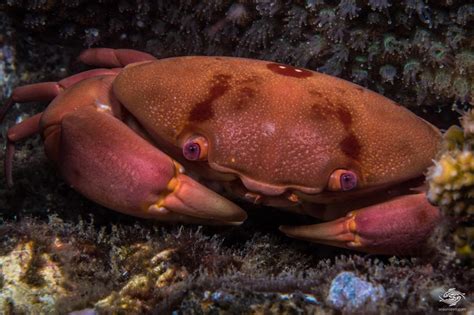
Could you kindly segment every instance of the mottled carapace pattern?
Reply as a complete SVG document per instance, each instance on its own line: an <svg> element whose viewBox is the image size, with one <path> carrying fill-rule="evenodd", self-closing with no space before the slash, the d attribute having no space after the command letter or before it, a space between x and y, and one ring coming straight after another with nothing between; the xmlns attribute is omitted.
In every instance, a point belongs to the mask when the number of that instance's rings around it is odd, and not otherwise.
<svg viewBox="0 0 474 315"><path fill-rule="evenodd" d="M351 169L358 173L360 188L399 182L420 175L436 153L439 141L438 131L429 124L387 98L341 79L307 70L270 62L226 57L178 57L129 66L119 75L114 83L114 91L118 98L143 125L156 140L179 146L183 138L194 133L202 134L209 139L209 165L214 169L239 175L244 180L253 183L255 190L265 190L268 186L284 188L295 188L307 193L317 193L325 189L331 172L339 168Z"/></svg>

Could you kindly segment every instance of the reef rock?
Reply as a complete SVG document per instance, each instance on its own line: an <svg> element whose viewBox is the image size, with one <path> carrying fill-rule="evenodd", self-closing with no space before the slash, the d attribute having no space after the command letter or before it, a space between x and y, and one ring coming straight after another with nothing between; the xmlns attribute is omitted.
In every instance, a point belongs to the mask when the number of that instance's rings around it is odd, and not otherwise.
<svg viewBox="0 0 474 315"><path fill-rule="evenodd" d="M7 254L0 257L0 314L8 314L9 310L16 313L35 314L52 314L56 313L56 304L58 300L67 296L68 292L63 286L65 280L59 266L52 260L51 256L46 253L36 256L35 244L33 241L21 242L11 251Z"/></svg>
<svg viewBox="0 0 474 315"><path fill-rule="evenodd" d="M376 303L385 298L385 289L380 285L375 285L358 277L352 272L340 272L332 281L329 293L327 297L327 302L335 308L339 310L354 311L365 305L367 309L372 309L368 305L373 304L373 310L375 310Z"/></svg>

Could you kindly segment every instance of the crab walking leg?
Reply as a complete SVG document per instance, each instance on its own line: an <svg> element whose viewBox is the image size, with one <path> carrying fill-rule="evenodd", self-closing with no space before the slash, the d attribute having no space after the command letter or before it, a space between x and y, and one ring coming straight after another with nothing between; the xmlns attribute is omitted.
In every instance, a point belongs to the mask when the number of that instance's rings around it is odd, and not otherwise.
<svg viewBox="0 0 474 315"><path fill-rule="evenodd" d="M5 104L0 110L0 122L2 122L9 109L16 103L37 102L48 102L52 100L67 88L78 82L88 78L103 75L116 75L121 69L92 69L94 70L85 71L71 76L57 82L45 82L26 85L18 87L13 90L12 94Z"/></svg>
<svg viewBox="0 0 474 315"><path fill-rule="evenodd" d="M86 64L94 66L105 67L123 67L129 64L143 61L156 60L156 58L150 54L135 50L127 49L94 48L90 48L82 52L78 58L79 61Z"/></svg>
<svg viewBox="0 0 474 315"><path fill-rule="evenodd" d="M102 75L116 75L120 69L94 69L88 71L82 72L59 81L60 82L46 82L22 86L14 89L11 96L0 110L0 122L2 122L11 106L15 103L50 101L57 97L63 91L74 84L85 79ZM15 142L23 140L31 136L39 131L39 124L42 113L39 113L17 125L13 126L8 131L4 167L8 187L13 186L12 169L12 165L15 148Z"/></svg>
<svg viewBox="0 0 474 315"><path fill-rule="evenodd" d="M441 218L439 210L427 201L425 194L416 194L394 198L384 203L352 211L345 216L336 220L320 224L303 226L281 226L280 230L288 236L313 242L334 246L358 250L370 253L381 254L412 254L420 248L425 242Z"/></svg>
<svg viewBox="0 0 474 315"><path fill-rule="evenodd" d="M18 102L45 101L50 101L56 97L60 93L62 89L56 82L43 82L41 83L32 84L15 88L5 104L0 108L0 122L2 122L6 115L8 111L14 104Z"/></svg>
<svg viewBox="0 0 474 315"><path fill-rule="evenodd" d="M48 135L45 141L45 148L48 155L57 155L52 158L58 163L60 171L68 183L86 197L106 207L128 214L145 218L153 218L163 221L180 221L186 223L221 224L237 224L246 219L246 213L234 204L196 182L182 173L182 168L169 157L139 136L113 115L94 106L85 106L63 116L59 125L50 125Z"/></svg>

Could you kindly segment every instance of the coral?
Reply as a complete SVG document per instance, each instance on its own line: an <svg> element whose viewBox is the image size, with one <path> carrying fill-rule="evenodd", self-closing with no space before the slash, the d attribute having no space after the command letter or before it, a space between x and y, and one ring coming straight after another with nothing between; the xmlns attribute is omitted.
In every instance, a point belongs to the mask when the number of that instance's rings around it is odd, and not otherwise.
<svg viewBox="0 0 474 315"><path fill-rule="evenodd" d="M437 204L445 215L454 218L456 228L453 232L453 237L456 251L463 257L470 257L471 262L474 262L474 148L474 110L470 110L464 114L461 120L461 128L457 126L453 126L445 133L444 138L443 148L435 163L429 170L427 178L429 182L428 198L432 203Z"/></svg>
<svg viewBox="0 0 474 315"><path fill-rule="evenodd" d="M474 260L474 228L471 221L470 225L462 224L457 227L453 234L453 239L455 246L456 251L461 258L465 258L469 259L471 264Z"/></svg>
<svg viewBox="0 0 474 315"><path fill-rule="evenodd" d="M357 17L358 13L356 13L360 10L357 6L356 1L352 0L341 0L338 6L339 14L340 14L342 18L344 18L348 17L350 19Z"/></svg>
<svg viewBox="0 0 474 315"><path fill-rule="evenodd" d="M2 280L2 284L0 287L0 312L4 313L6 305L14 306L14 312L31 314L50 313L56 309L56 305L60 299L66 297L69 292L64 286L65 279L58 265L53 259L50 254L44 253L38 257L36 253L37 249L37 245L32 241L21 242L7 254L0 257L0 276Z"/></svg>
<svg viewBox="0 0 474 315"><path fill-rule="evenodd" d="M464 115L461 122L463 129L456 126L451 127L444 135L443 151L437 159L434 166L430 169L427 177L429 181L430 187L428 197L431 202L439 205L442 210L445 214L460 217L466 216L470 217L474 215L474 111L470 110Z"/></svg>
<svg viewBox="0 0 474 315"><path fill-rule="evenodd" d="M153 291L161 289L171 285L175 282L183 281L188 275L186 269L182 267L176 267L170 261L175 251L174 249L166 249L158 253L150 259L147 254L152 250L148 244L137 244L132 247L135 256L140 256L145 259L144 270L139 274L133 276L118 292L114 291L106 297L100 300L95 303L95 309L99 311L110 312L141 313L150 312L150 303L145 303L152 298L151 294ZM138 259L136 257L127 259Z"/></svg>
<svg viewBox="0 0 474 315"><path fill-rule="evenodd" d="M471 26L474 18L474 5L464 1L432 1L411 0L403 1L381 0L358 1L350 0L328 1L318 0L302 1L263 0L254 2L244 1L237 2L218 0L199 2L180 0L175 2L140 0L114 2L110 0L94 1L88 0L28 1L26 6L23 1L10 0L0 5L0 9L13 18L17 32L27 32L28 36L18 35L20 49L29 44L22 42L48 38L48 42L75 48L75 55L84 47L96 46L131 47L148 51L158 57L192 54L229 55L275 60L329 73L351 80L387 95L405 106L430 105L435 109L454 103L461 108L473 103L474 46L472 40L474 30ZM360 59L367 60L362 68Z"/></svg>

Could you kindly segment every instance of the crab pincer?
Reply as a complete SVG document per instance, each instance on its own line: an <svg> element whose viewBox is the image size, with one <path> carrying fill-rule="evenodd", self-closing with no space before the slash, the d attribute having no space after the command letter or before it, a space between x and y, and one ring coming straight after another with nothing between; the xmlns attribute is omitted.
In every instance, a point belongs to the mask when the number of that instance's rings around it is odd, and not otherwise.
<svg viewBox="0 0 474 315"><path fill-rule="evenodd" d="M54 136L54 132L49 133L54 139L45 139L47 151L58 155L49 157L57 161L62 174L70 185L87 197L107 207L132 215L147 218L154 218L164 221L217 224L238 224L246 218L245 212L235 205L182 173L185 171L181 166L124 125L121 121L110 115L89 107L68 115L61 120L61 136ZM99 134L102 138L97 138Z"/></svg>
<svg viewBox="0 0 474 315"><path fill-rule="evenodd" d="M424 242L429 236L435 226L440 222L441 218L439 210L428 202L425 195L419 193L411 195L397 197L382 203L351 211L345 216L335 220L314 225L294 226L281 226L280 230L288 236L312 242L377 254L415 254L421 250Z"/></svg>
<svg viewBox="0 0 474 315"><path fill-rule="evenodd" d="M14 143L38 132L42 135L47 156L56 163L65 180L75 189L85 196L106 207L128 214L140 217L157 219L161 221L208 224L240 224L246 217L246 213L236 205L184 174L184 168L178 163L151 144L149 140L142 137L121 120L127 115L125 110L112 92L112 84L120 69L94 69L73 76L59 82L51 82L20 87L15 90L11 99L2 110L4 114L14 102L41 101L52 101L46 110L9 129L7 136L8 141L5 167L8 185L12 184L12 163L14 151ZM150 60L150 55L142 53L135 55L126 50L112 53L118 55L109 66L124 66L118 62ZM95 55L93 51L82 56L89 61ZM98 51L99 64L104 56L104 51Z"/></svg>

